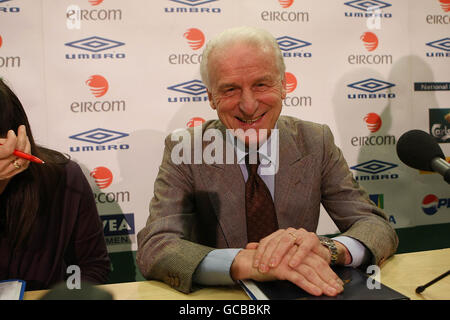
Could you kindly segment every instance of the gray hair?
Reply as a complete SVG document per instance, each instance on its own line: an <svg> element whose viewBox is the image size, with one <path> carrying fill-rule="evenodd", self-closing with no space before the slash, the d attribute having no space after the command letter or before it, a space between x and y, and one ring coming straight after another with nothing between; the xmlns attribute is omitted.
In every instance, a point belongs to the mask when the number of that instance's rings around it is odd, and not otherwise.
<svg viewBox="0 0 450 320"><path fill-rule="evenodd" d="M254 45L259 48L264 50L273 52L276 59L276 65L282 79L284 79L285 67L284 59L276 39L266 30L253 27L238 27L227 29L209 41L205 47L200 65L200 71L202 80L208 89L210 89L209 76L209 68L208 63L211 52L217 49L221 49L236 43L245 43Z"/></svg>

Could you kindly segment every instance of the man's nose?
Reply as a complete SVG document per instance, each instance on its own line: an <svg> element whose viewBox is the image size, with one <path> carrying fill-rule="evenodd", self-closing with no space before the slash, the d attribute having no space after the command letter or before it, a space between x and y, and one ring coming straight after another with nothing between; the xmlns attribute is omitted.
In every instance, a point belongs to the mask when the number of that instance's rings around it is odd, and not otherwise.
<svg viewBox="0 0 450 320"><path fill-rule="evenodd" d="M247 115L253 115L257 109L258 107L258 102L252 91L247 89L242 91L239 107L242 112Z"/></svg>

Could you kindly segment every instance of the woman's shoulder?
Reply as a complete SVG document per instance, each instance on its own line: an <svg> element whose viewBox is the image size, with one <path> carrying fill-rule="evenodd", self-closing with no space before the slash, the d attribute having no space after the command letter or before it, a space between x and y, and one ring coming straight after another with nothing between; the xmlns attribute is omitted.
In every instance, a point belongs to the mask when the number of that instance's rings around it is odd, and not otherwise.
<svg viewBox="0 0 450 320"><path fill-rule="evenodd" d="M89 186L89 185L85 176L79 164L76 162L72 160L67 160L69 161L65 164L66 186L71 189L75 189L81 192L86 191L86 190Z"/></svg>
<svg viewBox="0 0 450 320"><path fill-rule="evenodd" d="M72 173L77 174L82 173L82 171L80 165L76 162L72 160L68 160L66 164L65 165L65 171L69 173Z"/></svg>

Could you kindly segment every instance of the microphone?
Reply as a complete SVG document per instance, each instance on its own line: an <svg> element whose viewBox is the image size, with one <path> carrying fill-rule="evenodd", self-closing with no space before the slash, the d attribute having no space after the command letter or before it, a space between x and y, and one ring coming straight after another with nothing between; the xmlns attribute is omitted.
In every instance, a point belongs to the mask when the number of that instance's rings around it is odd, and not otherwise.
<svg viewBox="0 0 450 320"><path fill-rule="evenodd" d="M411 167L416 169L428 171L434 171L442 175L445 181L450 184L450 164L446 162L445 157L441 148L432 136L425 132L420 130L414 129L403 134L399 139L396 147L398 156L402 162Z"/></svg>

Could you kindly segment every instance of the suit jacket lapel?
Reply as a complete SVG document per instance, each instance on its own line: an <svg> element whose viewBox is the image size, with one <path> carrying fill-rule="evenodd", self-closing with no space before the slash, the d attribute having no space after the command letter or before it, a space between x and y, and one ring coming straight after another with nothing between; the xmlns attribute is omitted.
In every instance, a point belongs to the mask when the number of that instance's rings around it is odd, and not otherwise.
<svg viewBox="0 0 450 320"><path fill-rule="evenodd" d="M223 164L203 164L201 171L203 182L208 188L208 194L221 229L223 232L227 246L232 248L243 247L247 242L246 222L245 211L245 185L241 170L235 158L232 164L227 164L225 159L223 159ZM226 127L219 121L211 128L218 129L222 132L223 144L223 155L226 156ZM208 142L203 142L203 148L210 143ZM233 156L235 155L233 149Z"/></svg>
<svg viewBox="0 0 450 320"><path fill-rule="evenodd" d="M291 209L289 204L293 201L299 201L301 197L296 194L296 186L299 181L308 177L308 170L312 157L306 154L302 139L294 140L292 132L286 126L283 121L278 121L279 135L279 169L275 177L275 206L277 214L279 227L284 228L291 227L297 224L299 220L300 214Z"/></svg>

